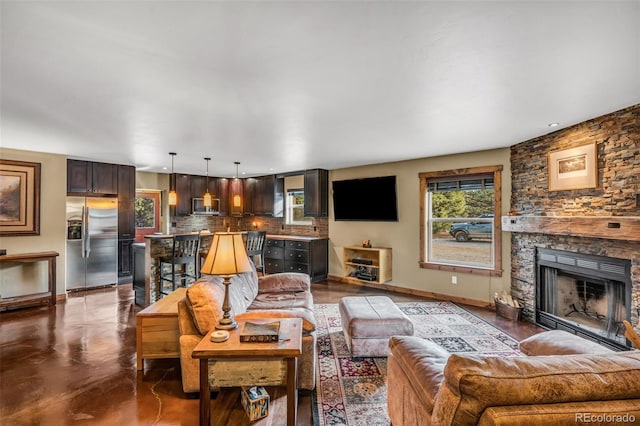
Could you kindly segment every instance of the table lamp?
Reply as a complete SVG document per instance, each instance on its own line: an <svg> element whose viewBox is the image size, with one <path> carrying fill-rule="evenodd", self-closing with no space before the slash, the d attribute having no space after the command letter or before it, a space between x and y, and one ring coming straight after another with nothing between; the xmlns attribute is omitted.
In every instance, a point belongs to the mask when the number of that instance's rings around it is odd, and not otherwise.
<svg viewBox="0 0 640 426"><path fill-rule="evenodd" d="M225 289L223 305L223 315L215 329L231 330L236 328L237 324L230 313L231 309L229 302L229 292L230 278L237 274L251 271L252 269L245 247L241 232L216 232L213 237L210 248L205 261L201 269L201 273L211 275L222 276Z"/></svg>

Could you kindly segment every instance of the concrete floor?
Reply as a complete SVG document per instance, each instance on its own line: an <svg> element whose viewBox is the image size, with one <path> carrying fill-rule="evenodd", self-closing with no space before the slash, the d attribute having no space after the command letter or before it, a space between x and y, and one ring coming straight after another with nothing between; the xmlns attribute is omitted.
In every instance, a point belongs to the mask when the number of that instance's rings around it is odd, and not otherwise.
<svg viewBox="0 0 640 426"><path fill-rule="evenodd" d="M146 360L143 372L136 371L135 334L135 315L141 308L135 305L132 287L126 284L111 288L71 294L67 300L54 307L25 308L0 314L0 425L198 425L198 399L187 399L181 388L179 360ZM396 301L426 300L419 297L385 292L364 287L329 282L311 285L316 303L337 303L342 296L358 294L386 294ZM239 403L239 392L219 395L213 406L213 424L226 425L249 424ZM519 340L537 332L539 328L527 323L513 323L496 317L494 312L478 308L472 310ZM299 425L312 425L311 395L301 394L298 408ZM279 425L277 418L261 424ZM273 398L286 398L276 393Z"/></svg>

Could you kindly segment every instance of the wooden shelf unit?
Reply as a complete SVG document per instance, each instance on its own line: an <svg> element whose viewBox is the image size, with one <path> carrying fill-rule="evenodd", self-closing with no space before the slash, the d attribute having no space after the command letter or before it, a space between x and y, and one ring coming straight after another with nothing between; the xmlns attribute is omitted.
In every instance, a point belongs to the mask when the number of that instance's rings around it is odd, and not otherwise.
<svg viewBox="0 0 640 426"><path fill-rule="evenodd" d="M379 247L367 248L355 246L348 246L343 248L343 275L346 280L358 283L383 283L392 280L392 252L391 248ZM370 274L375 275L376 279L372 280L360 279L353 275L359 268ZM355 258L366 259L372 261L371 265L358 263L351 261Z"/></svg>

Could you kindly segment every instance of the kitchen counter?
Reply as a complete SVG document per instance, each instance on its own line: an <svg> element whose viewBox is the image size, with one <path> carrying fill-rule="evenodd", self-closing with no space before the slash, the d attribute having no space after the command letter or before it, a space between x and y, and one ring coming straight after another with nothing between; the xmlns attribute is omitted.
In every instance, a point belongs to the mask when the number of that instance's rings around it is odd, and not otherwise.
<svg viewBox="0 0 640 426"><path fill-rule="evenodd" d="M296 241L307 241L322 240L326 240L327 238L320 237L306 236L287 235L273 234L268 234L265 236L269 239L287 240Z"/></svg>

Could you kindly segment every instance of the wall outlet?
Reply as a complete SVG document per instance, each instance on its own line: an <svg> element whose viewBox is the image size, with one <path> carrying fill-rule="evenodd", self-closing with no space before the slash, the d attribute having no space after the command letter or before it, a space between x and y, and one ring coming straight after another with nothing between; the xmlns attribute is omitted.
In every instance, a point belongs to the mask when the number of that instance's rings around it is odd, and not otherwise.
<svg viewBox="0 0 640 426"><path fill-rule="evenodd" d="M455 285L456 283L457 285L457 276L453 275L451 278L451 283Z"/></svg>

